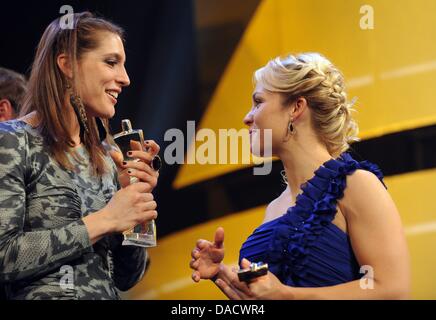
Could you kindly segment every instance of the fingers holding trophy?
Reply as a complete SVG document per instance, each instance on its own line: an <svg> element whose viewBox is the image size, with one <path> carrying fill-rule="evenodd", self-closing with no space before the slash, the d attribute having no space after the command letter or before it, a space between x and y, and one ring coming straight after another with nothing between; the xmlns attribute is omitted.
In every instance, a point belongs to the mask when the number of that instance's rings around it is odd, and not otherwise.
<svg viewBox="0 0 436 320"><path fill-rule="evenodd" d="M144 149L144 145L143 131L140 129L133 129L130 120L125 119L121 121L122 131L113 136L115 142L123 156L124 161L131 161L138 162L142 160L134 157L132 150L137 150L149 152L155 154L149 164L152 169L157 172L161 168L162 162L160 158L157 154L158 150L152 150L153 146L149 146ZM143 247L154 247L157 245L156 238L156 227L154 219L136 226L133 229L123 232L124 238L122 245L131 245ZM130 184L135 183L139 181L137 177L131 176L130 179Z"/></svg>

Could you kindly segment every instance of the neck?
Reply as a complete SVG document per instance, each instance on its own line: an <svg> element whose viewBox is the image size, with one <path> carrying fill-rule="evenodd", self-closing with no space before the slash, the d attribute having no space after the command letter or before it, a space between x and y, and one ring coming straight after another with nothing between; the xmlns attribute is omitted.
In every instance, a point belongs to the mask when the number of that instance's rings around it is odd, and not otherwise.
<svg viewBox="0 0 436 320"><path fill-rule="evenodd" d="M313 177L315 171L325 162L333 158L328 152L327 148L314 137L306 136L305 141L299 141L298 139L292 138L293 142L288 142L282 150L278 154L283 164L292 198L294 200L301 191L301 185Z"/></svg>

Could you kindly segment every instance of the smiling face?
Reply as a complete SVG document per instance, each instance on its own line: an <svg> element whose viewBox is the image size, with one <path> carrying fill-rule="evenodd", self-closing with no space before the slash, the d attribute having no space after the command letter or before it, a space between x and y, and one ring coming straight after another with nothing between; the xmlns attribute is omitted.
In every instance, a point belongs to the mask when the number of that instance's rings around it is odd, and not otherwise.
<svg viewBox="0 0 436 320"><path fill-rule="evenodd" d="M286 135L289 118L289 109L283 106L282 101L282 96L278 93L271 92L263 88L261 84L258 83L255 89L252 97L253 101L253 105L251 109L244 119L244 123L249 127L250 133L251 151L256 156L264 156L266 148L271 148L272 155L276 155L282 144L284 143L283 140ZM264 130L267 129L272 129L272 135L271 144L263 138L265 137Z"/></svg>
<svg viewBox="0 0 436 320"><path fill-rule="evenodd" d="M129 85L130 81L124 66L126 58L123 43L119 35L105 31L99 31L99 45L94 49L90 51L84 52L78 61L78 74L79 92L87 112L91 116L105 118L107 119L113 117L115 113L115 105L122 88Z"/></svg>

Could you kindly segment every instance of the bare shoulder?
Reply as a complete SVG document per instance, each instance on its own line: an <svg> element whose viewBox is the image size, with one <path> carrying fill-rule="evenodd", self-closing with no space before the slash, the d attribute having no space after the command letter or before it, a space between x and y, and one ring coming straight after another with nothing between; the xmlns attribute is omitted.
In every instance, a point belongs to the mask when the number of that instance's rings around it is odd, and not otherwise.
<svg viewBox="0 0 436 320"><path fill-rule="evenodd" d="M377 176L373 173L367 170L357 169L356 171L347 177L347 190L349 190L357 192L362 191L362 188L374 187L381 188L385 189L383 185Z"/></svg>
<svg viewBox="0 0 436 320"><path fill-rule="evenodd" d="M369 171L361 169L359 169L347 177L346 183L346 187L344 191L344 196L340 201L345 210L344 214L348 216L357 213L372 211L377 207L379 208L392 203L392 199L383 184L376 175Z"/></svg>

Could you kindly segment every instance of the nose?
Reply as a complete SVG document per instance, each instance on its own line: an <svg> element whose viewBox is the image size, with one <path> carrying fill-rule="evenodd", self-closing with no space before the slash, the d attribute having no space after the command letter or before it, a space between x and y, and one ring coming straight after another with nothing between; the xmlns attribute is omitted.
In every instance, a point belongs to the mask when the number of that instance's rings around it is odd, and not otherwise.
<svg viewBox="0 0 436 320"><path fill-rule="evenodd" d="M126 70L124 66L123 66L121 70L118 78L117 81L120 85L124 87L125 86L129 86L130 84L130 80Z"/></svg>
<svg viewBox="0 0 436 320"><path fill-rule="evenodd" d="M252 108L245 116L243 120L244 124L248 126L252 126L251 125L253 122L253 117Z"/></svg>

